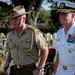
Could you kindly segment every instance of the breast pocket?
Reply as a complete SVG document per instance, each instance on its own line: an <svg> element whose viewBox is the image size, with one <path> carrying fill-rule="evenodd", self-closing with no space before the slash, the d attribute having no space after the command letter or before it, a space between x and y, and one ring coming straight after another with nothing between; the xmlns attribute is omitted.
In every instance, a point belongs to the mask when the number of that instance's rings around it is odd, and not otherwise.
<svg viewBox="0 0 75 75"><path fill-rule="evenodd" d="M20 40L18 43L19 46L26 50L27 49L29 49L31 47L32 43L31 39L23 39L25 40Z"/></svg>
<svg viewBox="0 0 75 75"><path fill-rule="evenodd" d="M16 44L18 47L25 51L30 51L32 49L33 43L33 38L23 38L19 40L18 40Z"/></svg>
<svg viewBox="0 0 75 75"><path fill-rule="evenodd" d="M27 49L29 49L31 45L31 40L29 39L25 39L27 40L24 40L22 44L22 48Z"/></svg>
<svg viewBox="0 0 75 75"><path fill-rule="evenodd" d="M67 49L74 49L75 45L71 43L65 43L64 46L66 46Z"/></svg>
<svg viewBox="0 0 75 75"><path fill-rule="evenodd" d="M75 56L75 45L71 43L65 43L64 47L65 45L65 49L69 55L74 56Z"/></svg>

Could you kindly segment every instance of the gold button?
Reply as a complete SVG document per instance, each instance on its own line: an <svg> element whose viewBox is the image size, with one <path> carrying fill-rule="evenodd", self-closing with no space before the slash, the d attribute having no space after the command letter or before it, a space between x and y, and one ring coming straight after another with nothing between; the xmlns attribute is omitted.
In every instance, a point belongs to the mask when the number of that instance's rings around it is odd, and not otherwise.
<svg viewBox="0 0 75 75"><path fill-rule="evenodd" d="M67 67L66 66L62 66L63 71L64 70L67 70Z"/></svg>

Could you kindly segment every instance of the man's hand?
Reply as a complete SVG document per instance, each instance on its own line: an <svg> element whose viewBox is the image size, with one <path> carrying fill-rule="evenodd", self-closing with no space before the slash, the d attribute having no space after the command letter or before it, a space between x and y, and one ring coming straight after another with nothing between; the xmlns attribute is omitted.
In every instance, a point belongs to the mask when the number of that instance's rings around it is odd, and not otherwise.
<svg viewBox="0 0 75 75"><path fill-rule="evenodd" d="M33 75L40 75L42 71L42 69L37 69L37 68L33 71Z"/></svg>

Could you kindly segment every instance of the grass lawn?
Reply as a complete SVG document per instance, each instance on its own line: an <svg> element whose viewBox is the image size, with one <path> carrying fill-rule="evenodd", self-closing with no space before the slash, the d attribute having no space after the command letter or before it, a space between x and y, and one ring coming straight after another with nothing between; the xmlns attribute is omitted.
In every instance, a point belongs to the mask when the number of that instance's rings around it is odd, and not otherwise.
<svg viewBox="0 0 75 75"><path fill-rule="evenodd" d="M4 72L3 70L3 66L5 62L5 57L2 56L2 63L0 67L0 74ZM2 53L3 55L3 50L0 50L0 58Z"/></svg>

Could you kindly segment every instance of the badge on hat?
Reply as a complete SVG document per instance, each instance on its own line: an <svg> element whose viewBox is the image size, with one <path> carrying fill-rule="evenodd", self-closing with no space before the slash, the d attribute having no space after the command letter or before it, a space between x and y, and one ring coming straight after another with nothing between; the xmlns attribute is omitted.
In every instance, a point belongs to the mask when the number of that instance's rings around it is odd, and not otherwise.
<svg viewBox="0 0 75 75"><path fill-rule="evenodd" d="M63 2L61 2L59 6L59 8L64 8L65 7L65 3Z"/></svg>

